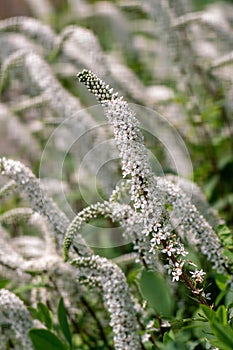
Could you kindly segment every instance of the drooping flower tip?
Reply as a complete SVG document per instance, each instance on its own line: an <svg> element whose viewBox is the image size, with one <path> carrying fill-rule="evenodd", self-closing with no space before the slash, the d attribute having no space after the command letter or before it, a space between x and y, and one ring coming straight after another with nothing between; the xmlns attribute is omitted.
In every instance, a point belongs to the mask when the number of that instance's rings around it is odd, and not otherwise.
<svg viewBox="0 0 233 350"><path fill-rule="evenodd" d="M88 79L88 75L91 75L91 73L93 74L92 72L86 69L83 69L82 71L77 74L77 78L81 81L79 82L84 82Z"/></svg>
<svg viewBox="0 0 233 350"><path fill-rule="evenodd" d="M86 69L85 69L79 73L78 72L77 77L81 83L84 83L88 90L96 96L97 100L101 103L103 103L117 97L119 95L116 93L112 93L113 91L114 90L107 85L91 71Z"/></svg>

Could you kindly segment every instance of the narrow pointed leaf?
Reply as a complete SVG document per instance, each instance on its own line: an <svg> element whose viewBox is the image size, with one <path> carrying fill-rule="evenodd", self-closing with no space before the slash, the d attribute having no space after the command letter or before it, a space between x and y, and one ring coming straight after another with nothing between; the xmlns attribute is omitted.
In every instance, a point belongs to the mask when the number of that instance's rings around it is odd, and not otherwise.
<svg viewBox="0 0 233 350"><path fill-rule="evenodd" d="M51 329L53 324L53 320L51 311L49 310L47 306L40 302L37 305L38 310L40 318L40 319L45 325L48 329Z"/></svg>
<svg viewBox="0 0 233 350"><path fill-rule="evenodd" d="M227 313L226 309L224 305L222 305L217 309L216 314L217 318L219 322L223 325L227 325Z"/></svg>
<svg viewBox="0 0 233 350"><path fill-rule="evenodd" d="M62 331L66 339L69 343L71 346L72 342L72 339L70 330L68 322L65 308L63 298L61 298L58 305L58 311L57 311L59 323Z"/></svg>
<svg viewBox="0 0 233 350"><path fill-rule="evenodd" d="M48 350L46 349L53 350L67 350L67 349L63 343L57 337L57 336L48 330L44 329L31 329L29 332L29 336L32 342L35 349L36 350Z"/></svg>

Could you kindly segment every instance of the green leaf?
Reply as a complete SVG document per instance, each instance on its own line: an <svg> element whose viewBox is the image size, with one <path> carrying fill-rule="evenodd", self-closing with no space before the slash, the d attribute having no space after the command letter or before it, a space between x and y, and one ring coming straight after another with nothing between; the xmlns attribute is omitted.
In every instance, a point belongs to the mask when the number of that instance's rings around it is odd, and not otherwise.
<svg viewBox="0 0 233 350"><path fill-rule="evenodd" d="M227 165L232 164L233 160L232 153L229 154L228 152L227 154L223 155L222 154L218 161L218 166L220 170L224 169Z"/></svg>
<svg viewBox="0 0 233 350"><path fill-rule="evenodd" d="M48 308L47 306L40 302L37 305L38 310L38 314L40 318L40 319L45 325L48 329L51 329L53 325L53 317L51 312Z"/></svg>
<svg viewBox="0 0 233 350"><path fill-rule="evenodd" d="M13 289L13 292L16 294L18 294L30 291L35 288L42 287L45 285L43 283L37 284L39 283L35 283L33 284L29 284L23 285Z"/></svg>
<svg viewBox="0 0 233 350"><path fill-rule="evenodd" d="M233 243L233 238L231 230L225 225L219 225L218 228L217 232L220 239L224 245L225 246L231 246Z"/></svg>
<svg viewBox="0 0 233 350"><path fill-rule="evenodd" d="M210 324L212 330L217 339L219 345L221 344L220 348L223 350L232 350L233 348L233 331L230 326L226 325L223 325L217 322L214 322Z"/></svg>
<svg viewBox="0 0 233 350"><path fill-rule="evenodd" d="M219 322L223 325L227 325L227 313L226 309L224 305L223 305L219 306L219 307L216 312L216 315Z"/></svg>
<svg viewBox="0 0 233 350"><path fill-rule="evenodd" d="M174 339L172 340L171 340L165 344L163 345L162 349L165 350L189 350L190 348L185 340L186 339L181 340L183 339L177 339L179 340Z"/></svg>
<svg viewBox="0 0 233 350"><path fill-rule="evenodd" d="M211 177L209 181L205 184L204 189L205 194L208 199L210 199L211 198L214 191L216 187L219 180L219 176L217 175L215 175Z"/></svg>
<svg viewBox="0 0 233 350"><path fill-rule="evenodd" d="M38 310L37 309L30 306L29 305L28 309L34 319L36 319L40 320L40 316Z"/></svg>
<svg viewBox="0 0 233 350"><path fill-rule="evenodd" d="M5 279L1 279L3 280L0 280L0 289L5 288L10 282L10 280Z"/></svg>
<svg viewBox="0 0 233 350"><path fill-rule="evenodd" d="M136 267L136 268L131 270L127 276L127 282L130 284L135 283L133 282L138 281L139 277L138 278L140 271L141 273L142 268L140 267Z"/></svg>
<svg viewBox="0 0 233 350"><path fill-rule="evenodd" d="M215 301L215 306L219 306L218 305L223 298L226 294L227 293L227 289L223 290L218 294L218 295Z"/></svg>
<svg viewBox="0 0 233 350"><path fill-rule="evenodd" d="M231 350L233 349L228 347L230 346L224 344L220 341L216 340L212 340L211 342L210 340L210 344L214 346L215 349L216 347L221 350Z"/></svg>
<svg viewBox="0 0 233 350"><path fill-rule="evenodd" d="M214 203L213 207L217 210L223 210L223 209L228 207L229 205L233 204L233 193L229 193L223 196Z"/></svg>
<svg viewBox="0 0 233 350"><path fill-rule="evenodd" d="M168 342L172 341L172 339L168 333L169 332L165 332L163 338L163 344L165 344L165 346Z"/></svg>
<svg viewBox="0 0 233 350"><path fill-rule="evenodd" d="M67 350L63 343L60 340L57 336L48 330L44 329L31 329L28 334L32 342L35 349L36 350Z"/></svg>
<svg viewBox="0 0 233 350"><path fill-rule="evenodd" d="M200 305L200 307L204 314L207 318L210 321L214 321L216 317L215 312L216 311L214 311L208 306L204 305Z"/></svg>
<svg viewBox="0 0 233 350"><path fill-rule="evenodd" d="M174 306L172 297L170 291L170 289L165 280L159 272L143 271L140 281L140 288L143 295L150 305L152 307L156 310L157 313L163 316L168 317L172 315L173 307Z"/></svg>
<svg viewBox="0 0 233 350"><path fill-rule="evenodd" d="M217 274L219 275L216 275L215 281L218 287L221 291L225 291L226 289L227 276L222 274Z"/></svg>
<svg viewBox="0 0 233 350"><path fill-rule="evenodd" d="M225 249L223 253L223 255L224 255L228 258L230 263L233 264L233 253L230 251L226 249ZM229 249L231 248L230 246Z"/></svg>
<svg viewBox="0 0 233 350"><path fill-rule="evenodd" d="M59 323L62 331L66 339L69 343L71 346L72 344L72 339L68 323L66 312L64 304L63 298L61 298L58 305L58 309L57 311Z"/></svg>

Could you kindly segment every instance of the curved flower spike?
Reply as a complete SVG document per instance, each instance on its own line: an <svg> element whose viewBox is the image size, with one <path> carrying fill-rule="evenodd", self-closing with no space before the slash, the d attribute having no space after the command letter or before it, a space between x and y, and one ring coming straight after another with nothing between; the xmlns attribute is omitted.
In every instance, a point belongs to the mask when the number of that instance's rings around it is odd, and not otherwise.
<svg viewBox="0 0 233 350"><path fill-rule="evenodd" d="M121 222L122 226L124 226L124 220L127 220L128 216L132 215L132 209L127 205L121 204L114 202L111 203L106 201L102 203L97 203L86 208L79 213L73 220L69 226L66 232L63 243L63 250L64 260L67 261L69 256L68 256L70 248L75 238L79 240L80 236L78 233L83 223L87 223L92 219L100 216L103 217L111 217L112 221L116 221ZM81 253L83 252L79 252L80 255L85 255Z"/></svg>
<svg viewBox="0 0 233 350"><path fill-rule="evenodd" d="M112 93L113 91L112 87L110 90L109 85L107 85L92 72L92 71L84 69L83 71L78 74L77 75L77 76L80 81L81 82L86 84L87 89L95 95L97 99L100 103L105 104L105 102L117 97L119 93Z"/></svg>
<svg viewBox="0 0 233 350"><path fill-rule="evenodd" d="M6 346L8 340L13 338L16 343L16 349L21 350L27 349L28 350L33 350L33 347L29 338L27 334L29 329L33 327L33 322L30 315L22 301L14 294L9 291L5 289L0 289L0 329L3 328L0 332L0 340L1 346Z"/></svg>
<svg viewBox="0 0 233 350"><path fill-rule="evenodd" d="M105 258L94 256L88 257L82 257L74 259L71 264L79 269L79 273L80 277L85 278L92 281L96 279L103 291L103 296L104 302L110 314L111 319L110 324L113 330L114 336L114 344L116 350L137 350L141 349L140 338L138 334L138 328L135 310L134 311L134 306L124 274L118 266Z"/></svg>
<svg viewBox="0 0 233 350"><path fill-rule="evenodd" d="M95 218L100 215L102 216L106 215L106 208L104 204L105 203L97 203L86 208L77 215L73 220L67 229L64 239L63 244L63 250L64 260L66 261L68 260L68 256L69 250L75 238L81 236L77 234L78 230L80 230L81 226L84 222L88 222L90 219Z"/></svg>
<svg viewBox="0 0 233 350"><path fill-rule="evenodd" d="M18 161L4 158L0 158L0 173L7 176L13 180L14 180L17 185L18 190L25 194L33 210L47 217L53 228L58 235L58 244L61 245L62 243L62 239L69 225L69 221L65 214L58 208L55 202L51 198L47 197L43 191L40 187L39 181L34 175L31 170ZM81 235L79 241L84 251L90 251Z"/></svg>

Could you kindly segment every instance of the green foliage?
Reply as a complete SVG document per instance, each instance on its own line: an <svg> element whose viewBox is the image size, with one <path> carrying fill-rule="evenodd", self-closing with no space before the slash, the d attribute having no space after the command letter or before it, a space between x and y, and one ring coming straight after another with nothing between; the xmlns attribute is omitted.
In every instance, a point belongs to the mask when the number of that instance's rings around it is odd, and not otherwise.
<svg viewBox="0 0 233 350"><path fill-rule="evenodd" d="M71 347L72 345L72 338L68 322L65 308L63 299L61 298L58 305L58 311L57 309L59 324L64 335L66 339L70 345Z"/></svg>
<svg viewBox="0 0 233 350"><path fill-rule="evenodd" d="M10 280L5 279L1 279L0 282L0 289L3 288L7 287L7 286L10 282Z"/></svg>
<svg viewBox="0 0 233 350"><path fill-rule="evenodd" d="M43 322L48 329L51 329L53 325L52 315L50 310L42 303L38 303L37 306L39 319Z"/></svg>
<svg viewBox="0 0 233 350"><path fill-rule="evenodd" d="M143 271L140 281L140 287L142 294L149 304L155 310L157 314L163 317L171 317L174 309L174 300L171 293L167 283L160 273L158 272L147 271Z"/></svg>
<svg viewBox="0 0 233 350"><path fill-rule="evenodd" d="M29 336L34 346L35 350L42 350L46 349L55 350L68 350L65 346L59 339L55 334L48 330L44 329L31 329L29 332Z"/></svg>
<svg viewBox="0 0 233 350"><path fill-rule="evenodd" d="M72 335L70 329L64 304L63 298L61 298L58 304L57 311L58 325L54 324L54 317L51 311L47 306L42 303L38 303L36 308L29 307L30 312L34 319L40 320L44 325L47 329L32 329L28 332L31 339L36 350L42 349L43 347L47 346L48 349L56 349L54 348L65 350L72 350ZM62 336L63 335L66 342L63 341Z"/></svg>
<svg viewBox="0 0 233 350"><path fill-rule="evenodd" d="M233 251L233 236L231 230L225 225L220 225L217 232L223 244L227 249L232 249Z"/></svg>
<svg viewBox="0 0 233 350"><path fill-rule="evenodd" d="M216 311L212 310L208 307L202 305L201 308L208 321L210 328L214 336L209 339L209 341L212 345L217 346L221 349L224 350L229 350L233 348L233 329L228 324L228 319L227 310L225 306L223 305L219 306L217 310Z"/></svg>
<svg viewBox="0 0 233 350"><path fill-rule="evenodd" d="M53 316L51 312L47 306L40 302L37 304L37 308L34 308L30 307L29 309L34 318L38 319L39 320L50 330L52 329L53 325Z"/></svg>

